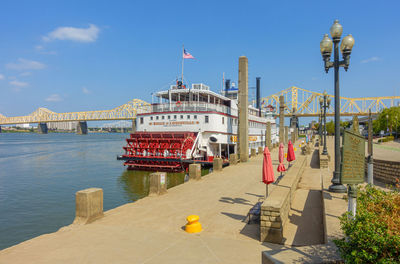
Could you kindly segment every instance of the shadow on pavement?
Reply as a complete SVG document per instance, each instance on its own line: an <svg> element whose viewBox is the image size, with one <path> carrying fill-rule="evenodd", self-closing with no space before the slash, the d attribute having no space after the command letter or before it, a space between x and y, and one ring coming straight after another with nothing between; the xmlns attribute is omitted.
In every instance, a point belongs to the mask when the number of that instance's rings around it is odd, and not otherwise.
<svg viewBox="0 0 400 264"><path fill-rule="evenodd" d="M246 205L253 206L250 202L250 201L243 198L237 198L225 197L221 197L219 201L222 202L232 204L238 203L236 204L242 204Z"/></svg>
<svg viewBox="0 0 400 264"><path fill-rule="evenodd" d="M314 169L318 169L320 168L319 161L319 152L318 150L314 150L313 154L312 155L310 163L310 167Z"/></svg>

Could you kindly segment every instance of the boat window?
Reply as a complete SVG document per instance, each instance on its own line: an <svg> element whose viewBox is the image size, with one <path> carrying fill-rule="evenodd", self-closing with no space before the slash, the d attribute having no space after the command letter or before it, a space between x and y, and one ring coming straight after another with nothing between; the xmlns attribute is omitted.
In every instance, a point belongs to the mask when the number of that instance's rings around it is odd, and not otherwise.
<svg viewBox="0 0 400 264"><path fill-rule="evenodd" d="M205 117L205 123L209 123L209 116L207 114Z"/></svg>
<svg viewBox="0 0 400 264"><path fill-rule="evenodd" d="M142 116L140 119L140 124L143 124L144 120L144 118Z"/></svg>
<svg viewBox="0 0 400 264"><path fill-rule="evenodd" d="M156 116L156 120L159 120L159 116Z"/></svg>
<svg viewBox="0 0 400 264"><path fill-rule="evenodd" d="M153 116L151 116L150 119L153 120Z"/></svg>
<svg viewBox="0 0 400 264"><path fill-rule="evenodd" d="M170 115L168 115L168 119L170 119Z"/></svg>
<svg viewBox="0 0 400 264"><path fill-rule="evenodd" d="M222 124L224 124L224 117L222 117Z"/></svg>
<svg viewBox="0 0 400 264"><path fill-rule="evenodd" d="M194 115L194 119L197 119L197 115Z"/></svg>
<svg viewBox="0 0 400 264"><path fill-rule="evenodd" d="M190 115L187 115L187 119L190 119Z"/></svg>
<svg viewBox="0 0 400 264"><path fill-rule="evenodd" d="M176 120L177 119L177 115L174 115L174 119Z"/></svg>
<svg viewBox="0 0 400 264"><path fill-rule="evenodd" d="M165 118L165 116L162 116L162 120L166 119Z"/></svg>
<svg viewBox="0 0 400 264"><path fill-rule="evenodd" d="M180 115L180 119L183 119L183 115Z"/></svg>

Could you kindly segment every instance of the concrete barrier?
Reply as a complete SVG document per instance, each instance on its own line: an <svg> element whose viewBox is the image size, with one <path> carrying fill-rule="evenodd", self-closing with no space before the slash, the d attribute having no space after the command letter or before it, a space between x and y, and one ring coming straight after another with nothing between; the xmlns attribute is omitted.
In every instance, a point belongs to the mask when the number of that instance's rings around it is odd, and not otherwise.
<svg viewBox="0 0 400 264"><path fill-rule="evenodd" d="M307 160L306 156L300 156L294 164L281 180L275 187L261 206L260 227L260 238L261 242L268 242L280 244L284 244L283 237L283 233L291 205L294 195L294 193L297 188L298 183L304 170Z"/></svg>
<svg viewBox="0 0 400 264"><path fill-rule="evenodd" d="M223 161L222 158L214 158L213 163L213 169L214 171L218 171L222 170Z"/></svg>
<svg viewBox="0 0 400 264"><path fill-rule="evenodd" d="M100 188L90 188L76 192L76 215L73 224L87 224L92 222L102 217L103 215L103 190Z"/></svg>
<svg viewBox="0 0 400 264"><path fill-rule="evenodd" d="M193 180L200 180L201 178L201 165L199 164L190 164L189 167L189 179L191 180L195 179Z"/></svg>
<svg viewBox="0 0 400 264"><path fill-rule="evenodd" d="M167 193L167 174L164 172L156 172L150 174L150 183L149 196L154 196L161 195Z"/></svg>
<svg viewBox="0 0 400 264"><path fill-rule="evenodd" d="M238 155L236 154L230 154L229 161L231 166L232 165L236 165L238 162Z"/></svg>

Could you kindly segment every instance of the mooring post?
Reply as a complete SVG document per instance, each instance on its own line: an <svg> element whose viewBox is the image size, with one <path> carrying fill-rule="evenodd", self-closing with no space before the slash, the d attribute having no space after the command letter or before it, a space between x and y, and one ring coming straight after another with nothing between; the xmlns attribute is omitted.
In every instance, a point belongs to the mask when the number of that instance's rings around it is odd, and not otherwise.
<svg viewBox="0 0 400 264"><path fill-rule="evenodd" d="M236 165L238 162L238 155L236 154L230 154L229 161L230 165Z"/></svg>
<svg viewBox="0 0 400 264"><path fill-rule="evenodd" d="M154 196L161 195L167 193L167 176L165 172L156 172L150 174L150 181L149 196Z"/></svg>
<svg viewBox="0 0 400 264"><path fill-rule="evenodd" d="M239 157L241 162L247 162L249 158L248 130L248 58L242 55L239 59L239 85L238 108L238 143L237 141L238 147Z"/></svg>
<svg viewBox="0 0 400 264"><path fill-rule="evenodd" d="M199 164L190 164L189 167L189 179L191 180L195 179L193 180L200 180L201 178L201 165Z"/></svg>
<svg viewBox="0 0 400 264"><path fill-rule="evenodd" d="M222 158L219 158L217 157L213 159L213 170L216 171L221 171L223 166L223 162Z"/></svg>
<svg viewBox="0 0 400 264"><path fill-rule="evenodd" d="M73 224L87 224L92 222L102 217L103 215L103 190L100 188L90 188L76 192L76 214Z"/></svg>

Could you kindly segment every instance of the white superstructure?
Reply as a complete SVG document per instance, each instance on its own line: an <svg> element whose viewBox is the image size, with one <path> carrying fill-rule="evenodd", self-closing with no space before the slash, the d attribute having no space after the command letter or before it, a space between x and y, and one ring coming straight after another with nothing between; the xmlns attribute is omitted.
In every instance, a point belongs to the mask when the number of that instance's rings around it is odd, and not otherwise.
<svg viewBox="0 0 400 264"><path fill-rule="evenodd" d="M162 91L158 92L154 95L158 102L153 104L150 112L138 114L136 121L137 132L193 132L197 133L196 141L192 150L188 153L191 157L186 156L185 158L211 160L217 156L227 159L231 153L236 153L236 148L238 124L237 89L233 88L223 92L226 96L211 91L207 85L203 84L192 84L191 89L187 88L178 81L177 85L172 85L169 90ZM271 121L272 135L272 143L277 141L277 132L275 119L272 111L268 112L249 106L249 149L261 147L265 146L265 137L266 123Z"/></svg>

